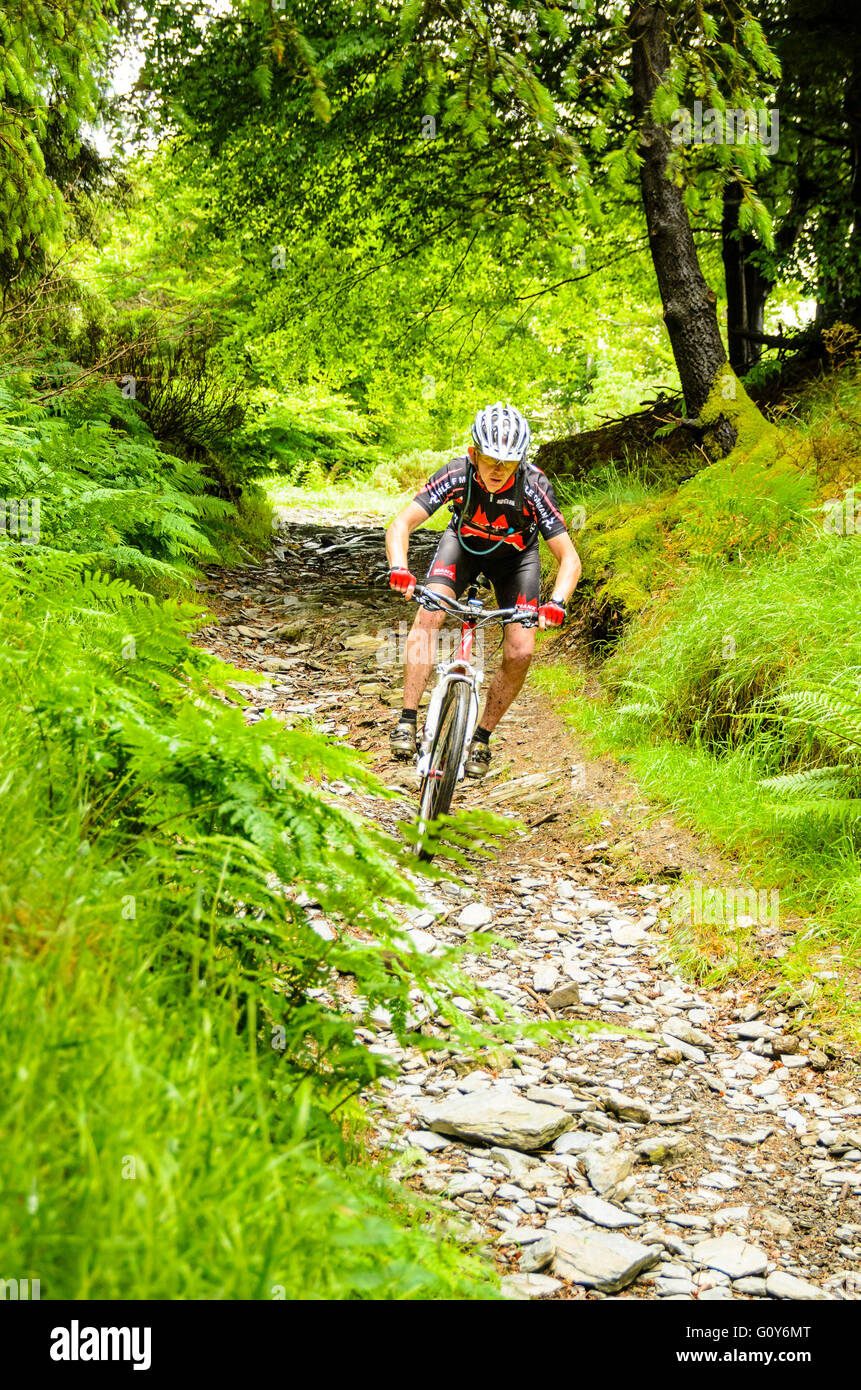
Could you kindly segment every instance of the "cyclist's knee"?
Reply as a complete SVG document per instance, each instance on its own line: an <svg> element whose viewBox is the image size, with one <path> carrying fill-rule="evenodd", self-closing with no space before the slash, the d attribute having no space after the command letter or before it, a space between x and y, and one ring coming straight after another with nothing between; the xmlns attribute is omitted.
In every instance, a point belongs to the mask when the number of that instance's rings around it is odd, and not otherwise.
<svg viewBox="0 0 861 1390"><path fill-rule="evenodd" d="M503 652L503 664L510 667L523 668L528 666L534 653L534 636L531 630L514 633L511 629L507 629Z"/></svg>
<svg viewBox="0 0 861 1390"><path fill-rule="evenodd" d="M431 630L440 628L443 624L446 616L444 612L440 611L429 611L420 607L413 624L413 630Z"/></svg>

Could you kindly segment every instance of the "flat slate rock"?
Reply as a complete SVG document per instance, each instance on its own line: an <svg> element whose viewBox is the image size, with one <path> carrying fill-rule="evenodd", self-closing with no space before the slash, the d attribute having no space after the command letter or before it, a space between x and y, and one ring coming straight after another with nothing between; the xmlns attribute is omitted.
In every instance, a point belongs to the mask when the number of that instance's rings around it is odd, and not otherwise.
<svg viewBox="0 0 861 1390"><path fill-rule="evenodd" d="M651 1107L644 1102L628 1096L610 1088L603 1099L605 1107L622 1121L644 1124L648 1123L651 1118Z"/></svg>
<svg viewBox="0 0 861 1390"><path fill-rule="evenodd" d="M561 1286L561 1282L557 1279L552 1278L539 1273L528 1273L508 1276L501 1281L501 1288L506 1297L520 1301L547 1296L556 1292Z"/></svg>
<svg viewBox="0 0 861 1390"><path fill-rule="evenodd" d="M766 1278L766 1287L768 1295L773 1298L779 1298L803 1301L820 1301L829 1300L830 1296L823 1289L800 1278L781 1271L775 1271Z"/></svg>
<svg viewBox="0 0 861 1390"><path fill-rule="evenodd" d="M600 1198L587 1194L575 1194L571 1200L573 1208L582 1216L599 1226L614 1229L642 1225L642 1218Z"/></svg>
<svg viewBox="0 0 861 1390"><path fill-rule="evenodd" d="M476 1092L449 1096L435 1104L427 1106L421 1117L423 1123L433 1132L446 1134L470 1141L505 1147L528 1152L546 1147L572 1125L572 1116L564 1111L549 1105L531 1102L507 1087L492 1086Z"/></svg>
<svg viewBox="0 0 861 1390"><path fill-rule="evenodd" d="M407 1131L407 1136L409 1143L428 1152L433 1152L449 1147L450 1141L438 1134L423 1130Z"/></svg>
<svg viewBox="0 0 861 1390"><path fill-rule="evenodd" d="M608 1135L584 1152L580 1158L580 1165L586 1175L591 1186L600 1196L613 1197L623 1182L632 1172L634 1164L634 1155L630 1150L619 1148L615 1136ZM611 1139L612 1145L604 1143L605 1139Z"/></svg>
<svg viewBox="0 0 861 1390"><path fill-rule="evenodd" d="M553 1231L556 1248L554 1271L562 1277L606 1293L614 1293L630 1285L638 1276L658 1263L664 1253L661 1247L647 1246L612 1231Z"/></svg>
<svg viewBox="0 0 861 1390"><path fill-rule="evenodd" d="M611 934L614 944L621 946L641 944L649 939L646 931L638 925L631 923L619 923L613 922L610 927Z"/></svg>
<svg viewBox="0 0 861 1390"><path fill-rule="evenodd" d="M696 1263L708 1268L722 1272L734 1280L751 1277L763 1273L768 1263L768 1257L762 1250L739 1237L730 1235L725 1235L698 1242L694 1247L693 1258Z"/></svg>

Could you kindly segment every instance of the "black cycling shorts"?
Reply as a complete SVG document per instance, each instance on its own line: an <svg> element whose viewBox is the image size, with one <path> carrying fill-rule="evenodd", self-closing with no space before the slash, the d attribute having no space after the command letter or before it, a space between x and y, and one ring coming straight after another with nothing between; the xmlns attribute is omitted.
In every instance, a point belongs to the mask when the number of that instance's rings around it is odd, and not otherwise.
<svg viewBox="0 0 861 1390"><path fill-rule="evenodd" d="M500 546L497 551L485 556L471 554L463 548L454 530L449 528L443 534L427 573L426 584L449 586L457 598L479 574L484 574L493 587L498 607L530 606L537 609L540 596L540 558L538 544L527 546L526 550L513 552L506 546Z"/></svg>

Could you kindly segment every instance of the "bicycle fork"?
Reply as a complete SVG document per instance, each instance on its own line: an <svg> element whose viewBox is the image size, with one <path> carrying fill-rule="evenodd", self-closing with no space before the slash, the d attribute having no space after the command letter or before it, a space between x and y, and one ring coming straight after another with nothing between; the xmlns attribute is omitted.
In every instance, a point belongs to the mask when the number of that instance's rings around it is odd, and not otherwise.
<svg viewBox="0 0 861 1390"><path fill-rule="evenodd" d="M485 672L470 667L467 661L460 658L448 663L441 663L436 668L440 678L431 696L423 729L420 754L417 765L417 773L420 781L428 775L431 749L438 725L444 697L451 686L458 683L467 684L470 690L470 700L464 745L460 755L457 777L458 782L464 778L466 759L478 718L480 686Z"/></svg>

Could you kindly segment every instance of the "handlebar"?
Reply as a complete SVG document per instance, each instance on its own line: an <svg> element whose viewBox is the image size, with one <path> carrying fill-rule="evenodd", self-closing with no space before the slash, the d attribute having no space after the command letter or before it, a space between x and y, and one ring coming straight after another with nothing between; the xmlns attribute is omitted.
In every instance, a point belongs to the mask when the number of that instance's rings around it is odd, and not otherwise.
<svg viewBox="0 0 861 1390"><path fill-rule="evenodd" d="M525 611L516 607L493 610L485 610L480 600L476 599L463 604L444 594L438 593L422 585L417 585L413 593L413 599L428 610L442 609L454 616L466 619L478 626L494 621L507 622L515 619L525 627L537 626L538 616L536 609Z"/></svg>

